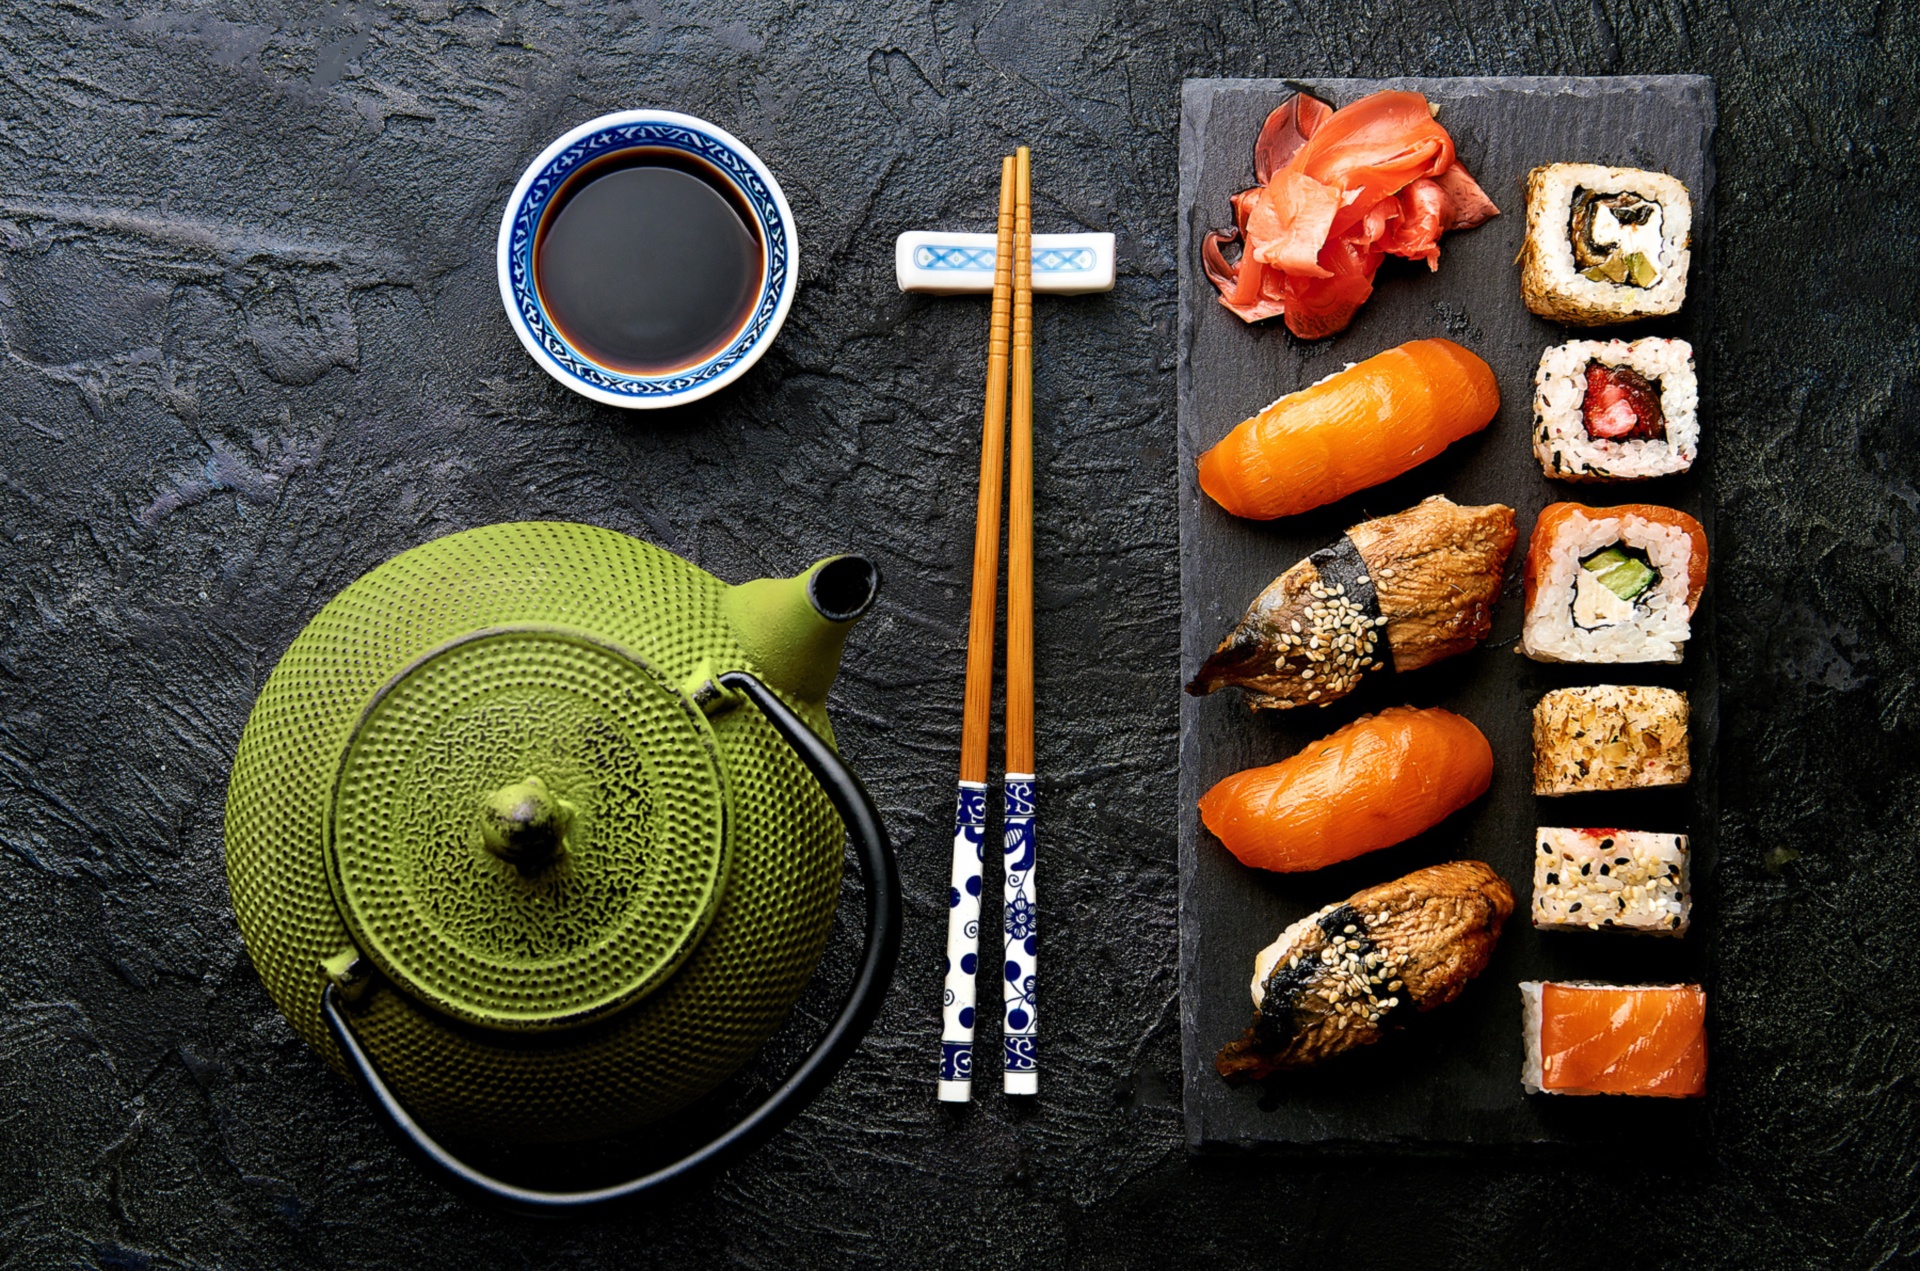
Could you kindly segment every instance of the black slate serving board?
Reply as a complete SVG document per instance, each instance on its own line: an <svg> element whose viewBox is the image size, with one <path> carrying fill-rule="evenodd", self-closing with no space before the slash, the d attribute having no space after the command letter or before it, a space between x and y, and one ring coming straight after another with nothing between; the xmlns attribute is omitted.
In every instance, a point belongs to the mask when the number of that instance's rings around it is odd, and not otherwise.
<svg viewBox="0 0 1920 1271"><path fill-rule="evenodd" d="M1550 501L1667 503L1700 517L1713 541L1710 486L1714 420L1703 418L1702 454L1689 475L1650 482L1586 487L1545 480L1529 448L1533 371L1548 345L1590 336L1529 315L1521 301L1514 258L1524 237L1523 177L1539 163L1585 161L1664 170L1684 180L1695 202L1688 302L1679 315L1600 334L1688 338L1700 373L1710 296L1713 86L1707 77L1187 80L1182 107L1179 410L1183 681L1190 677L1262 586L1356 521L1401 510L1436 492L1463 504L1505 503L1517 510L1520 532L1491 640L1479 650L1412 675L1378 680L1327 710L1249 713L1236 690L1181 700L1181 1000L1186 1126L1195 1151L1295 1144L1327 1151L1390 1143L1405 1151L1661 1145L1663 1153L1705 1145L1709 1106L1705 1101L1527 1097L1520 1088L1519 981L1545 979L1708 983L1710 1041L1716 1003L1707 965L1713 936L1714 760L1718 718L1710 580L1683 667L1549 667L1517 656L1522 562L1534 517ZM1298 88L1340 106L1385 87L1412 88L1436 104L1466 166L1504 214L1477 229L1443 238L1440 271L1388 258L1370 300L1346 332L1314 343L1294 340L1277 320L1251 328L1220 306L1199 264L1202 235L1230 221L1229 194L1253 184L1253 143L1267 113ZM1489 861L1513 887L1518 905L1489 969L1458 1000L1391 1039L1315 1071L1232 1089L1212 1070L1215 1053L1249 1024L1251 957L1293 920L1354 891L1436 862L1464 857ZM1450 337L1489 361L1503 396L1494 424L1398 479L1320 510L1266 524L1223 513L1196 486L1194 458L1274 398L1407 339ZM1399 703L1444 706L1468 717L1487 735L1497 758L1492 790L1473 806L1413 841L1314 873L1277 876L1241 866L1200 824L1195 801L1216 781L1238 769L1277 761L1361 714ZM1694 852L1694 928L1679 942L1605 933L1540 934L1527 921L1535 826L1610 825L1689 832ZM1681 790L1537 799L1530 792L1530 708L1547 688L1584 683L1643 683L1685 688L1692 703L1693 785Z"/></svg>

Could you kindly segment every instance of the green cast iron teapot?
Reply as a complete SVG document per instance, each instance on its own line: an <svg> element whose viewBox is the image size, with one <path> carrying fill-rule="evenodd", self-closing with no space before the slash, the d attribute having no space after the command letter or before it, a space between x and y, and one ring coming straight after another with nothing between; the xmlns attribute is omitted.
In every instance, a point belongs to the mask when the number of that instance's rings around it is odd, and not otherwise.
<svg viewBox="0 0 1920 1271"><path fill-rule="evenodd" d="M900 897L891 848L868 795L834 753L824 706L848 630L874 599L878 570L861 556L828 558L796 577L730 586L670 553L619 533L577 524L526 522L466 530L407 551L359 578L323 608L278 662L253 709L235 758L224 822L228 875L242 937L269 992L300 1034L338 1070L355 1074L406 1140L455 1180L521 1207L571 1208L634 1194L770 1137L826 1084L872 1022L898 953ZM687 1159L619 1186L578 1193L533 1192L487 1177L440 1144L435 1134L550 1143L622 1133L683 1107L739 1069L785 1018L823 953L841 884L843 823L866 878L867 950L852 994L816 1049L762 1107Z"/></svg>

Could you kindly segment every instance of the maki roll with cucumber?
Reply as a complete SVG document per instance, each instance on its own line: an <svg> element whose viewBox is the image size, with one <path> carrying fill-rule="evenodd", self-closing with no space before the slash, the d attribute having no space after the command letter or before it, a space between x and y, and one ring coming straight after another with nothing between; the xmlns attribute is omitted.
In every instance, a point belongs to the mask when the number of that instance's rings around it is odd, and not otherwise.
<svg viewBox="0 0 1920 1271"><path fill-rule="evenodd" d="M1553 164L1533 169L1527 179L1527 235L1520 254L1523 299L1533 313L1573 326L1602 326L1675 313L1684 301L1690 255L1691 205L1685 185L1665 173L1590 164Z"/></svg>
<svg viewBox="0 0 1920 1271"><path fill-rule="evenodd" d="M1704 529L1695 518L1674 509L1642 503L1602 509L1574 503L1555 503L1544 509L1535 523L1527 557L1524 595L1526 611L1519 651L1536 661L1571 663L1680 663L1706 579L1708 551Z"/></svg>
<svg viewBox="0 0 1920 1271"><path fill-rule="evenodd" d="M1697 456L1699 443L1698 396L1691 346L1682 340L1643 339L1635 341L1575 341L1552 347L1541 356L1535 382L1533 448L1546 476L1576 482L1635 480L1686 472Z"/></svg>

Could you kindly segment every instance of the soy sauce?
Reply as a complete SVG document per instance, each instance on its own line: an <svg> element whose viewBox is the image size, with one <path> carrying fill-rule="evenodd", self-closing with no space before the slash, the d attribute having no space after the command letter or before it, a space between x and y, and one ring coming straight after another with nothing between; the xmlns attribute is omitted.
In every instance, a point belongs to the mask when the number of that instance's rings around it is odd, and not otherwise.
<svg viewBox="0 0 1920 1271"><path fill-rule="evenodd" d="M533 252L535 285L551 321L574 348L602 366L628 374L659 375L694 366L724 349L741 330L759 298L765 259L757 221L734 186L702 161L675 150L628 151L586 166L564 184L540 220Z"/></svg>

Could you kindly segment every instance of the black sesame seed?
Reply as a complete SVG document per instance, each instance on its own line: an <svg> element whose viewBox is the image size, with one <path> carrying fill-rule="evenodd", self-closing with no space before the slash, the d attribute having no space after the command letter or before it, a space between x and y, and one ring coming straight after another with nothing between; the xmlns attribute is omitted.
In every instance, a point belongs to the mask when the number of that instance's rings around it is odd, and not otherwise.
<svg viewBox="0 0 1920 1271"><path fill-rule="evenodd" d="M1580 902L1575 902L1569 907L1569 912L1574 912L1580 910L1582 906Z"/></svg>
<svg viewBox="0 0 1920 1271"><path fill-rule="evenodd" d="M1549 886L1557 886L1559 881L1556 873L1549 873L1547 876L1547 882Z"/></svg>
<svg viewBox="0 0 1920 1271"><path fill-rule="evenodd" d="M1603 863L1600 869L1601 876L1610 876L1610 866Z"/></svg>
<svg viewBox="0 0 1920 1271"><path fill-rule="evenodd" d="M1614 839L1608 838L1599 843L1600 850L1606 850L1612 847L1614 843Z"/></svg>
<svg viewBox="0 0 1920 1271"><path fill-rule="evenodd" d="M1541 847L1542 854L1552 855L1552 849L1547 842L1542 842Z"/></svg>
<svg viewBox="0 0 1920 1271"><path fill-rule="evenodd" d="M1591 863L1583 863L1581 866L1581 874L1584 876L1590 875L1591 871Z"/></svg>
<svg viewBox="0 0 1920 1271"><path fill-rule="evenodd" d="M1620 865L1625 865L1629 863L1629 858L1621 857L1615 859L1615 864Z"/></svg>

